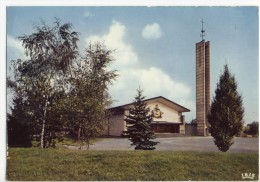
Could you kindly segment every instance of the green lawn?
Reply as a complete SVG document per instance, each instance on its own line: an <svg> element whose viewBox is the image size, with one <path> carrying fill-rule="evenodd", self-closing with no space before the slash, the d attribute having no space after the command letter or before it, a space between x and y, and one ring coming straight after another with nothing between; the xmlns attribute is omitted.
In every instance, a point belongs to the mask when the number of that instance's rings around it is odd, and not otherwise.
<svg viewBox="0 0 260 182"><path fill-rule="evenodd" d="M177 180L241 180L241 173L255 173L257 179L258 174L258 154L213 153L189 152L157 151L96 151L56 149L48 149L44 150L36 148L9 148L10 159L7 160L7 180L42 181L61 180L74 181L78 180L91 181L108 180L110 181L143 180L155 181L164 180L170 181Z"/></svg>

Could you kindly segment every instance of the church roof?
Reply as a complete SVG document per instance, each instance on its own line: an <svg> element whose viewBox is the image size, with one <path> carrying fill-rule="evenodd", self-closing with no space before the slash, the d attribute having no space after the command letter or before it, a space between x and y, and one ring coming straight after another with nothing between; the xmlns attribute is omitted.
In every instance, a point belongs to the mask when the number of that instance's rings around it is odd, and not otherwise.
<svg viewBox="0 0 260 182"><path fill-rule="evenodd" d="M167 105L169 107L174 109L179 112L190 112L190 110L170 100L164 97L160 96L156 97L143 100L148 104L152 102L157 102ZM110 108L111 110L118 109L122 109L127 110L131 108L133 106L134 102L127 104Z"/></svg>

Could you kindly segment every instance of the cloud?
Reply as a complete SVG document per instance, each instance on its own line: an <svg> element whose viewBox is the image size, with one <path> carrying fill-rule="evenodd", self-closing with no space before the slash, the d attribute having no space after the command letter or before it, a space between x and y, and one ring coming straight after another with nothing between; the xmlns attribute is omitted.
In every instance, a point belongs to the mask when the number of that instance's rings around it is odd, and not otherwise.
<svg viewBox="0 0 260 182"><path fill-rule="evenodd" d="M95 15L91 12L87 10L85 10L85 12L83 14L84 17L88 18L93 16Z"/></svg>
<svg viewBox="0 0 260 182"><path fill-rule="evenodd" d="M144 89L144 95L148 98L159 96L163 96L188 108L193 107L194 109L194 103L190 99L191 95L191 91L189 87L183 83L179 81L173 80L170 76L165 73L159 68L153 67L148 65L144 66L140 62L137 54L132 46L125 40L127 29L123 24L117 21L112 21L112 22L107 33L103 35L94 35L86 38L86 45L90 42L95 43L93 42L99 41L104 42L105 46L109 49L114 49L116 50L113 56L116 60L112 66L117 69L119 75L117 79L112 86L109 87L112 98L117 101L114 106L128 103L133 101L134 96L136 95L136 91L140 86L143 91Z"/></svg>
<svg viewBox="0 0 260 182"><path fill-rule="evenodd" d="M27 58L25 54L24 49L21 42L17 39L7 34L7 68L8 66L7 72L7 76L13 76L13 74L9 69L11 61L11 60L20 59L25 59ZM11 113L10 106L12 107L13 106L12 102L13 98L13 94L10 89L7 89L6 98L7 102L7 106L6 108L8 113Z"/></svg>
<svg viewBox="0 0 260 182"><path fill-rule="evenodd" d="M126 27L119 22L113 20L108 33L102 36L96 36L98 35L91 36L86 39L86 44L89 44L89 42L95 43L96 42L104 42L105 45L110 49L115 51L114 54L115 59L116 57L117 62L116 69L118 68L135 65L138 61L137 55L134 51L132 46L124 41L124 39L126 32Z"/></svg>
<svg viewBox="0 0 260 182"><path fill-rule="evenodd" d="M157 23L152 23L154 24L149 24L145 26L142 32L142 36L146 39L149 39L154 40L159 39L162 35L162 31L159 24Z"/></svg>
<svg viewBox="0 0 260 182"><path fill-rule="evenodd" d="M17 39L16 39L13 37L9 35L7 35L7 44L8 52L7 50L8 56L13 56L10 58L15 59L21 58L20 59L26 58L25 54L24 49L21 42Z"/></svg>
<svg viewBox="0 0 260 182"><path fill-rule="evenodd" d="M13 103L12 103L14 95L12 92L8 91L7 90L6 97L7 103L6 107L7 105L6 109L7 113L11 113L11 108L9 107L13 107Z"/></svg>
<svg viewBox="0 0 260 182"><path fill-rule="evenodd" d="M114 85L110 88L111 94L117 96L120 104L125 104L132 101L131 99L136 95L136 89L140 87L144 91L144 95L148 98L159 96L163 96L180 104L185 104L189 103L187 99L188 99L191 94L191 91L189 87L183 83L176 81L172 79L166 74L158 68L153 67L149 67L144 69L141 68L137 69L130 68L122 70L119 70L119 75L120 75Z"/></svg>

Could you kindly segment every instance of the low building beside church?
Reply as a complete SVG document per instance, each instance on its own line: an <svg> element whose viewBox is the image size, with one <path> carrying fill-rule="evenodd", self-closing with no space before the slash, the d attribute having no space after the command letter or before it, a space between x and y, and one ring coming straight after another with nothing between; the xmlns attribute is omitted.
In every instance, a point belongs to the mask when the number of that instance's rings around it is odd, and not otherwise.
<svg viewBox="0 0 260 182"><path fill-rule="evenodd" d="M152 123L155 133L173 133L183 135L185 135L185 116L182 114L185 112L189 112L190 110L180 105L161 96L153 98L147 99L145 101L150 110L153 117L153 121ZM124 120L126 115L128 115L130 108L133 108L134 104L130 103L128 104L119 106L111 108L112 115L109 119L109 124L104 134L111 136L121 136L123 131L127 131L127 124Z"/></svg>

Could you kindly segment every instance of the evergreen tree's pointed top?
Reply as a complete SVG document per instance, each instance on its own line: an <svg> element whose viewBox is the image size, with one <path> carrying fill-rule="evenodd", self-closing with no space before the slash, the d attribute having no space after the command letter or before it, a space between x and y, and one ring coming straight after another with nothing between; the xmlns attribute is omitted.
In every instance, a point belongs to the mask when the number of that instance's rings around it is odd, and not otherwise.
<svg viewBox="0 0 260 182"><path fill-rule="evenodd" d="M229 71L228 65L226 63L224 66L224 70L227 71Z"/></svg>
<svg viewBox="0 0 260 182"><path fill-rule="evenodd" d="M224 67L224 74L229 75L231 75L230 71L227 64L225 64Z"/></svg>
<svg viewBox="0 0 260 182"><path fill-rule="evenodd" d="M217 86L220 90L221 86L223 89L228 91L229 89L227 88L229 88L233 90L237 90L237 83L235 77L230 71L227 64L224 65L224 70L222 74L220 75L220 79L218 84L217 85Z"/></svg>
<svg viewBox="0 0 260 182"><path fill-rule="evenodd" d="M140 88L140 85L138 89L137 88L138 95L142 95L143 90Z"/></svg>
<svg viewBox="0 0 260 182"><path fill-rule="evenodd" d="M140 85L139 88L137 90L137 95L135 97L135 101L133 102L141 101L142 99L142 102L145 98L146 97L142 95L143 91L143 90L140 89Z"/></svg>
<svg viewBox="0 0 260 182"><path fill-rule="evenodd" d="M139 86L138 90L142 91L140 85Z"/></svg>

